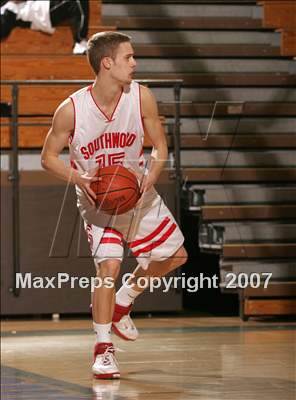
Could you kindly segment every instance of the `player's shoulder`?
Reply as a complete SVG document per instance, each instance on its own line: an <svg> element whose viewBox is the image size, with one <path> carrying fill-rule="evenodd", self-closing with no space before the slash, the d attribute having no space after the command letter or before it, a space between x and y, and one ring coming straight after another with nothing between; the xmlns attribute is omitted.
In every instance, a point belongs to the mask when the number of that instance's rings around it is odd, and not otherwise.
<svg viewBox="0 0 296 400"><path fill-rule="evenodd" d="M74 110L73 103L71 99L72 98L66 98L57 108L55 114L55 116L62 116L66 117L67 116L71 116L74 114Z"/></svg>
<svg viewBox="0 0 296 400"><path fill-rule="evenodd" d="M62 127L62 129L67 131L72 130L75 124L75 111L72 102L70 98L67 98L58 106L54 114L53 119L53 126L56 130Z"/></svg>
<svg viewBox="0 0 296 400"><path fill-rule="evenodd" d="M149 88L143 85L140 85L140 100L141 104L142 116L145 117L158 114L157 113L157 105L155 97L152 92Z"/></svg>
<svg viewBox="0 0 296 400"><path fill-rule="evenodd" d="M141 102L144 103L149 103L154 101L154 96L151 90L146 86L140 84L140 88Z"/></svg>
<svg viewBox="0 0 296 400"><path fill-rule="evenodd" d="M77 90L70 95L70 98L74 99L78 97L83 96L89 92L91 88L91 84L90 86L86 86L82 88Z"/></svg>
<svg viewBox="0 0 296 400"><path fill-rule="evenodd" d="M139 83L140 90L142 95L146 95L150 93L151 93L151 91L148 87L144 85Z"/></svg>

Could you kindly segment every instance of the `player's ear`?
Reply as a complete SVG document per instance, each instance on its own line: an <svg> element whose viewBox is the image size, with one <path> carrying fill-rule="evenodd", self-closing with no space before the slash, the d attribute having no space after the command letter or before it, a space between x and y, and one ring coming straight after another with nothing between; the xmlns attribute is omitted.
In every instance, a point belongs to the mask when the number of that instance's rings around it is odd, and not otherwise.
<svg viewBox="0 0 296 400"><path fill-rule="evenodd" d="M104 57L102 60L102 64L105 69L109 70L111 67L112 59L109 57Z"/></svg>

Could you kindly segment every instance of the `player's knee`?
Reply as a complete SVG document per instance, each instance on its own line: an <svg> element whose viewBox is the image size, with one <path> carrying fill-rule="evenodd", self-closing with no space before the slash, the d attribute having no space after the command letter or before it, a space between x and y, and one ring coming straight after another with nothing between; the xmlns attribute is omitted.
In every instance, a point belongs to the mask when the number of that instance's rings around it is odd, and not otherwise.
<svg viewBox="0 0 296 400"><path fill-rule="evenodd" d="M120 261L118 260L106 260L102 262L101 261L97 274L97 276L103 279L109 277L113 278L115 282L119 274L120 268Z"/></svg>

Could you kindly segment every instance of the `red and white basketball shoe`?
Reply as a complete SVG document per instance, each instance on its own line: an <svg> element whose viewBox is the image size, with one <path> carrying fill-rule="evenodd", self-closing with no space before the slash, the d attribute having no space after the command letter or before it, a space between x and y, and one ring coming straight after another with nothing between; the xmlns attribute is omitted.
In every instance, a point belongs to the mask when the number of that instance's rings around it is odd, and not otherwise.
<svg viewBox="0 0 296 400"><path fill-rule="evenodd" d="M115 303L115 307L112 322L112 328L114 333L121 338L125 340L135 341L138 338L139 334L137 329L130 316L130 312L133 304L127 307L116 304Z"/></svg>
<svg viewBox="0 0 296 400"><path fill-rule="evenodd" d="M94 363L92 367L92 371L95 378L100 379L116 379L120 378L119 366L115 357L114 353L115 351L112 343L96 343L94 351Z"/></svg>

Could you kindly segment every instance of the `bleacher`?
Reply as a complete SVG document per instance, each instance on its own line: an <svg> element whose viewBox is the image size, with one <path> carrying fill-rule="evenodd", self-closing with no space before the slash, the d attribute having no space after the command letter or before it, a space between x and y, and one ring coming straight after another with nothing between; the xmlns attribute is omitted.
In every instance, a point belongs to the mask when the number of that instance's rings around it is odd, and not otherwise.
<svg viewBox="0 0 296 400"><path fill-rule="evenodd" d="M218 250L214 243L203 242L204 250L209 251L209 246L220 253L221 287L226 290L225 274L230 271L237 273L273 272L272 284L266 289L240 289L242 319L254 315L291 314L296 304L294 291L296 272L296 131L295 127L296 107L296 88L295 9L295 1L210 0L182 1L168 1L162 0L146 2L104 0L101 10L98 2L92 1L90 32L118 29L132 36L138 64L137 79L183 79L181 114L181 155L182 175L191 191L206 190L200 212L201 230L210 225L224 228L223 241ZM3 80L58 79L92 79L93 75L83 56L72 56L70 28L62 27L52 36L19 28L6 40L1 43L1 67ZM42 123L42 126L19 126L19 148L27 150L41 148L53 111L61 101L81 85L55 86L36 85L19 86L19 123ZM165 88L155 89L161 115L165 117L169 146L173 146L171 126L175 110L171 91ZM11 146L9 126L1 126L1 148L7 151ZM1 85L1 101L11 103L11 89L9 85ZM160 179L168 181L170 173L166 169ZM11 119L7 116L1 118L2 125ZM26 47L23 39L26 34Z"/></svg>
<svg viewBox="0 0 296 400"><path fill-rule="evenodd" d="M267 28L272 28L277 29L277 31L281 33L281 55L286 56L294 56L295 58L296 52L296 2L289 0L264 0L258 2L263 8L263 26Z"/></svg>

